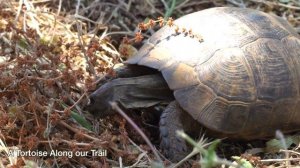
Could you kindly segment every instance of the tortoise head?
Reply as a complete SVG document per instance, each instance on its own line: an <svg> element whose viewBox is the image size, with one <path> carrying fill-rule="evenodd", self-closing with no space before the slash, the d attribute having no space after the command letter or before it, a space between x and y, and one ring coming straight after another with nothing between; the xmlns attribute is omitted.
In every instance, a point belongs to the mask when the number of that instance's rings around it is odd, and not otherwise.
<svg viewBox="0 0 300 168"><path fill-rule="evenodd" d="M93 115L96 117L103 118L116 113L111 107L110 102L114 101L114 89L112 86L111 82L109 82L103 85L95 91L89 96L89 101L85 107L84 109L88 111Z"/></svg>

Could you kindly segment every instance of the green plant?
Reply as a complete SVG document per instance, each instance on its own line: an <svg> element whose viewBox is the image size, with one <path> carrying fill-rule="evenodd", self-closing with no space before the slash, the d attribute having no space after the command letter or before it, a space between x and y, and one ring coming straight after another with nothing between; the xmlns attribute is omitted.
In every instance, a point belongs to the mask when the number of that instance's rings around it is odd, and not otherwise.
<svg viewBox="0 0 300 168"><path fill-rule="evenodd" d="M198 143L195 141L190 137L182 131L177 131L177 134L184 139L194 147L194 151L199 154L201 155L201 160L200 158L199 164L201 167L202 168L211 168L215 167L219 165L224 165L229 166L232 168L253 168L253 167L250 162L249 163L246 159L240 160L242 159L235 158L236 162L234 162L234 163L225 159L219 158L216 153L216 149L217 145L222 141L219 139L215 140L212 142L210 144L208 148L203 148L206 146L202 144L204 143L199 143L204 141L199 141Z"/></svg>

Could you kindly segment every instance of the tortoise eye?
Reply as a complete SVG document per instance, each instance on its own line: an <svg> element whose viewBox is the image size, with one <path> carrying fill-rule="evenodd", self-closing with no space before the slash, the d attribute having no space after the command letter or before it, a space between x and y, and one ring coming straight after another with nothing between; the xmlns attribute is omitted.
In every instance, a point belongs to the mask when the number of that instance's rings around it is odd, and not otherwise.
<svg viewBox="0 0 300 168"><path fill-rule="evenodd" d="M89 101L89 105L96 103L95 102L95 101L94 97L90 97Z"/></svg>
<svg viewBox="0 0 300 168"><path fill-rule="evenodd" d="M93 96L90 96L88 100L87 105L89 106L95 103L95 100Z"/></svg>

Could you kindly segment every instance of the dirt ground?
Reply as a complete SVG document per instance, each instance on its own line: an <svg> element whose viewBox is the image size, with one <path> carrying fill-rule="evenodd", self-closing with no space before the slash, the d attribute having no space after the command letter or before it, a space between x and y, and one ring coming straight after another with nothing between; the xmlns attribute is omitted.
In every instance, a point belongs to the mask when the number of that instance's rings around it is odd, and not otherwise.
<svg viewBox="0 0 300 168"><path fill-rule="evenodd" d="M163 24L169 24L174 19L189 13L213 7L226 6L255 9L277 15L285 19L300 33L300 0L143 0L71 0L67 1L59 0L22 0L16 1L0 0L0 151L0 167L128 167L158 167L169 166L170 162L160 154L157 121L157 115L148 115L147 110L158 113L165 107L159 107L143 110L127 110L129 115L140 130L144 132L151 142L163 163L157 162L157 158L149 146L136 130L120 115L116 115L103 119L96 119L83 109L89 95L97 86L106 74L114 75L113 67L132 56L142 45L142 40L150 37L160 26L142 27L146 23L151 24L150 20ZM189 166L197 167L205 161L213 164L206 167L211 167L224 165L236 167L294 167L300 164L299 135L284 136L278 132L278 139L243 142L221 141L216 149L210 148L204 150L211 154L201 155L202 162L199 153L189 161ZM206 140L202 145L208 144L211 140Z"/></svg>

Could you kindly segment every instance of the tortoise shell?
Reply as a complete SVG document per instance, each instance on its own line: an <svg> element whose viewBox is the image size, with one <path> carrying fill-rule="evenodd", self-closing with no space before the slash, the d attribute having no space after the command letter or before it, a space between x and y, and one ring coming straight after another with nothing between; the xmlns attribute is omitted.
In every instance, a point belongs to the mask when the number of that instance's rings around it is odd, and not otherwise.
<svg viewBox="0 0 300 168"><path fill-rule="evenodd" d="M143 46L136 56L128 60L126 64L135 64L150 67L160 71L181 107L200 123L211 130L236 137L248 139L253 139L259 137L270 136L277 128L286 132L296 130L300 128L300 43L299 35L284 19L251 9L220 7L201 11L187 15L175 21L175 24L202 36L203 42L184 33L176 33L173 27L165 26L153 35Z"/></svg>

